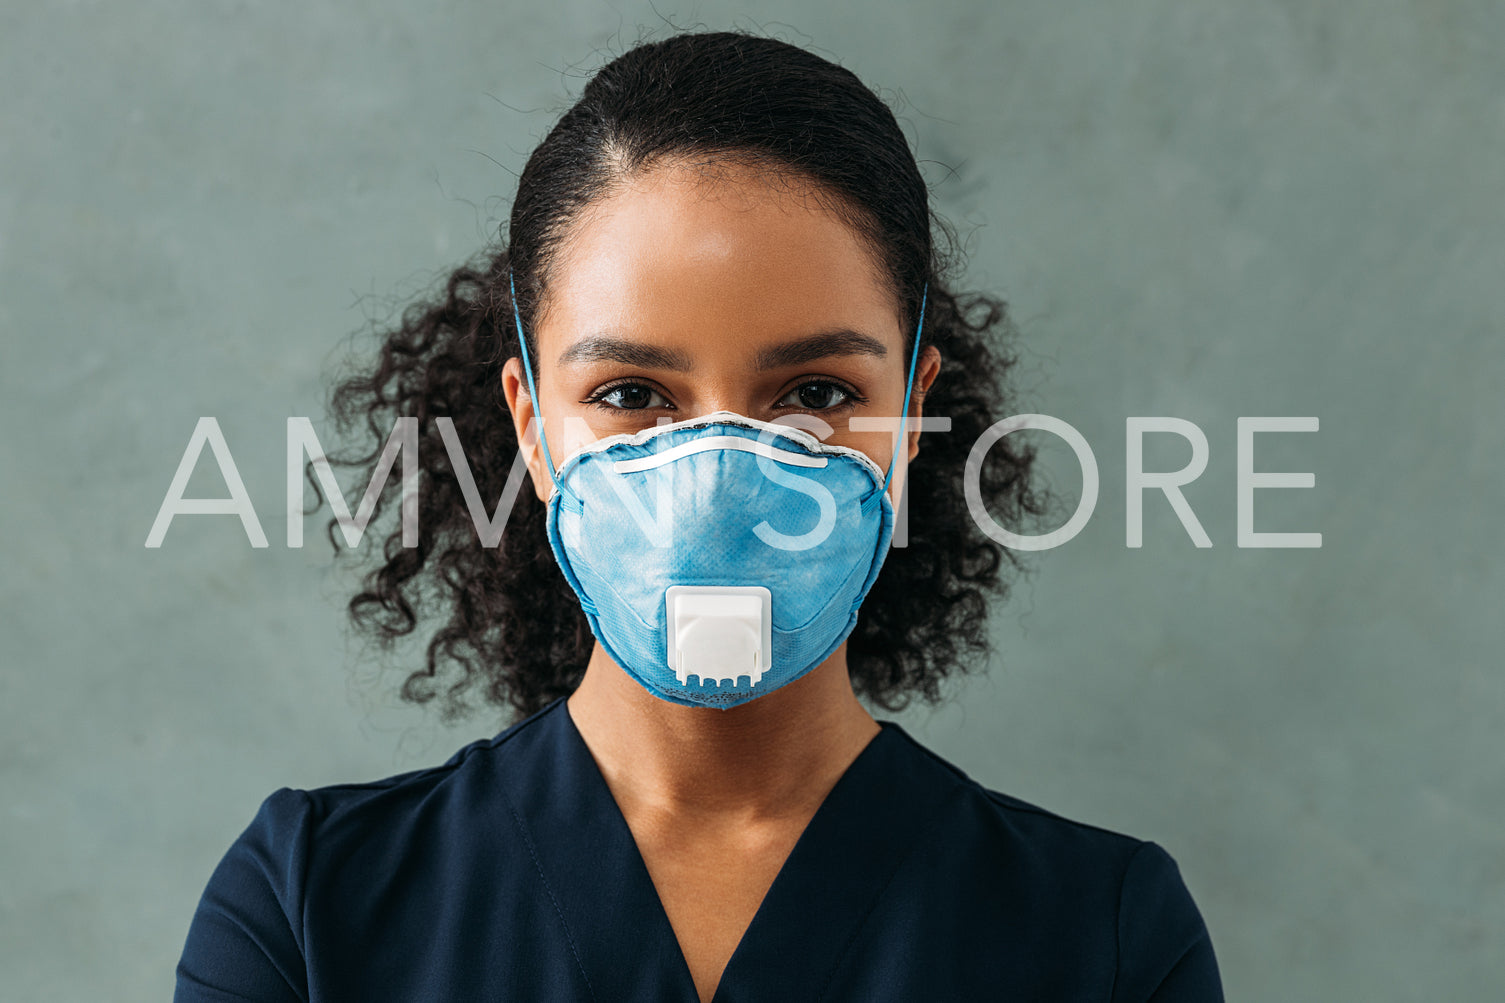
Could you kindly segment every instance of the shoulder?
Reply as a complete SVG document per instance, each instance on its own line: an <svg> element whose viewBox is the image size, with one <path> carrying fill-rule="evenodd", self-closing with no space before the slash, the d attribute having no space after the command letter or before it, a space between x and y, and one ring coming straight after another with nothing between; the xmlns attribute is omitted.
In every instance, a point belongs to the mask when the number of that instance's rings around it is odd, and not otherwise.
<svg viewBox="0 0 1505 1003"><path fill-rule="evenodd" d="M347 846L351 841L400 835L409 840L416 834L410 823L427 827L494 800L496 779L519 767L530 756L529 733L546 720L547 709L518 722L493 737L477 740L462 747L441 764L367 781L343 783L305 789L283 787L264 799L246 835L272 840L288 851L299 838L315 843L323 851L333 843Z"/></svg>
<svg viewBox="0 0 1505 1003"><path fill-rule="evenodd" d="M471 742L437 765L364 782L341 783L313 788L280 788L265 799L232 850L251 848L262 861L282 860L287 866L326 867L368 854L383 855L399 844L409 852L428 843L473 830L476 812L494 812L499 788L507 777L538 758L534 732L547 728L552 706L521 720L496 735Z"/></svg>
<svg viewBox="0 0 1505 1003"><path fill-rule="evenodd" d="M1208 929L1172 855L1159 843L1059 813L1004 792L984 787L955 765L895 727L933 783L949 790L934 827L932 844L917 851L929 882L943 881L942 872L966 876L968 912L1006 925L1027 917L1032 936L1038 932L1042 952L1062 943L1092 944L1099 959L1112 958L1114 999L1222 1000Z"/></svg>
<svg viewBox="0 0 1505 1003"><path fill-rule="evenodd" d="M987 787L891 722L884 722L885 729L894 732L924 785L946 791L944 816L938 835L945 839L960 837L985 852L1005 852L1036 870L1089 869L1120 878L1133 857L1150 844L1142 838L1065 815L1007 793Z"/></svg>
<svg viewBox="0 0 1505 1003"><path fill-rule="evenodd" d="M307 964L312 933L332 924L320 920L341 915L349 926L350 910L375 916L376 904L426 870L439 872L453 884L463 880L464 862L456 864L456 851L473 854L503 848L510 826L477 826L476 820L495 810L496 778L527 758L527 737L545 711L517 723L495 737L470 743L440 765L371 781L304 789L285 787L272 792L260 804L248 825L226 850L207 883L194 916L177 970L178 1000L306 1000L309 995ZM401 915L379 917L400 927Z"/></svg>

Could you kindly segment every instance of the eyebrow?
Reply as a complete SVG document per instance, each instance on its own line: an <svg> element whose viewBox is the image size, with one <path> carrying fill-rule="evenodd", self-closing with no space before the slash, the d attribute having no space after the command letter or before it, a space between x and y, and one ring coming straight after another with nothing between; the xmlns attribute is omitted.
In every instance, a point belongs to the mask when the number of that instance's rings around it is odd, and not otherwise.
<svg viewBox="0 0 1505 1003"><path fill-rule="evenodd" d="M594 334L577 341L561 354L557 364L562 367L572 363L606 361L637 367L686 372L694 368L687 353L608 334ZM761 350L755 358L756 369L765 370L807 363L834 356L868 355L884 359L888 349L878 338L848 329L834 329Z"/></svg>
<svg viewBox="0 0 1505 1003"><path fill-rule="evenodd" d="M591 362L600 361L615 362L629 366L687 372L693 369L689 357L683 352L610 335L598 334L585 337L572 345L558 358L558 364L562 367L573 362Z"/></svg>
<svg viewBox="0 0 1505 1003"><path fill-rule="evenodd" d="M761 370L802 364L833 356L856 355L869 355L879 358L887 357L887 349L883 342L872 336L848 329L838 329L817 334L761 350L758 354L755 365Z"/></svg>

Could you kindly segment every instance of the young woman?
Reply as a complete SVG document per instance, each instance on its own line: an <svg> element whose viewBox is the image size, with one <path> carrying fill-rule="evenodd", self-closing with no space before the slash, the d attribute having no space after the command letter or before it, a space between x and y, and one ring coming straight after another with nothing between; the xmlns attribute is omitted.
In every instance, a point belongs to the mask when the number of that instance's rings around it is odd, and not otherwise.
<svg viewBox="0 0 1505 1003"><path fill-rule="evenodd" d="M419 419L421 543L405 549L395 532L351 613L388 639L414 630L423 603L442 602L450 614L404 694L455 701L474 688L523 719L438 766L372 783L273 793L209 880L178 969L177 1000L718 1000L1221 1000L1210 937L1171 857L1158 845L1065 818L979 785L858 702L893 709L978 661L985 650L986 597L1002 592L1009 557L981 534L963 502L963 462L973 442L1008 411L1001 383L1008 364L988 343L1006 323L1002 302L953 294L917 163L889 109L850 73L793 45L736 33L697 33L639 46L603 67L530 158L519 182L505 245L452 274L441 296L407 311L372 370L338 387L336 413L382 436L356 463L373 465L396 416ZM1027 451L1003 439L979 474L994 517L1017 522L1040 510ZM498 497L509 520L496 548L478 535Z"/></svg>

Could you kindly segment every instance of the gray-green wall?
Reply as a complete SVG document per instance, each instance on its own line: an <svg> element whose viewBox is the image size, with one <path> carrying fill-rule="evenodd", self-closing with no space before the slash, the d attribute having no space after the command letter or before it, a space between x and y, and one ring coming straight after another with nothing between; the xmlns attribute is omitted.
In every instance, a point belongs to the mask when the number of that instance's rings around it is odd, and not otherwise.
<svg viewBox="0 0 1505 1003"><path fill-rule="evenodd" d="M1094 446L1103 481L1095 517L1075 541L1046 554L995 621L1000 663L906 725L986 784L1084 820L1159 841L1176 857L1212 931L1230 1000L1481 1000L1505 993L1505 695L1500 529L1505 370L1505 5L1479 2L1059 2L656 4L678 26L761 28L835 57L894 100L945 211L968 239L972 283L1009 297L1026 344L1027 406L1072 422ZM211 868L266 794L430 765L503 722L481 717L450 731L392 698L396 678L345 638L341 609L350 574L330 569L321 516L300 552L283 547L283 425L290 414L322 420L323 384L344 335L380 319L495 234L523 159L600 58L665 27L649 3L164 3L8 5L0 15L0 800L0 998L19 1000L164 1000L192 909ZM1124 546L1124 418L1135 415L1177 415L1207 432L1211 463L1186 493L1215 546L1195 549L1162 498L1147 496L1144 548ZM274 546L254 551L233 518L180 517L159 550L143 542L198 416L217 416ZM1258 494L1258 529L1322 532L1317 551L1236 547L1235 420L1250 415L1318 416L1320 432L1259 438L1260 469L1315 472L1316 488ZM1063 491L1079 483L1069 452L1047 452ZM189 493L222 496L225 485L206 461ZM1149 462L1173 470L1190 451L1158 441Z"/></svg>

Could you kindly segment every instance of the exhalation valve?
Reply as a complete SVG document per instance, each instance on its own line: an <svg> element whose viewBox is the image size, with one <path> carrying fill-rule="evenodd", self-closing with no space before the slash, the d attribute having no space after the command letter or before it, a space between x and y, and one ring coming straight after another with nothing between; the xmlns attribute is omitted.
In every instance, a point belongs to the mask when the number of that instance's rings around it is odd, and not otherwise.
<svg viewBox="0 0 1505 1003"><path fill-rule="evenodd" d="M699 677L701 684L736 685L739 677L746 676L755 687L771 663L771 591L764 586L670 586L665 593L668 633L666 648L668 663L680 685L687 685L691 676Z"/></svg>

